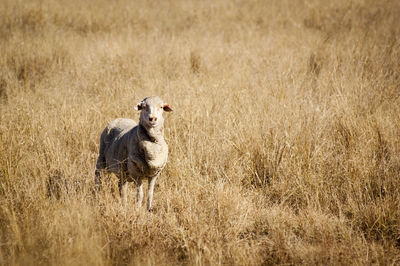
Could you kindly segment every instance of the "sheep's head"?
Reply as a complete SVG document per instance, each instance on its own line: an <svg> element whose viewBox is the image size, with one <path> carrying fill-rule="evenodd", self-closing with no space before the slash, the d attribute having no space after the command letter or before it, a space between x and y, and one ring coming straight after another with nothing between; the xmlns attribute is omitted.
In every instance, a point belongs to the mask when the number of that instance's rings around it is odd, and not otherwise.
<svg viewBox="0 0 400 266"><path fill-rule="evenodd" d="M151 96L145 98L134 107L135 110L141 111L140 118L141 123L144 123L145 126L151 128L163 125L164 121L163 115L163 111L170 112L173 110L159 97L157 96Z"/></svg>

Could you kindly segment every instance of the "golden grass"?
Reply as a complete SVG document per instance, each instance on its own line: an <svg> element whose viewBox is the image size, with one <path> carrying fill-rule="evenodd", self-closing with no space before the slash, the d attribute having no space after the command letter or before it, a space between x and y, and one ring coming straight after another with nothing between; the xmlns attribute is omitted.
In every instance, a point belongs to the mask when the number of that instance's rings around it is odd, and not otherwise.
<svg viewBox="0 0 400 266"><path fill-rule="evenodd" d="M189 264L202 265L235 264L244 265L275 264L400 264L400 72L400 4L397 0L314 1L143 1L26 1L1 0L0 13L0 265L94 265ZM129 208L123 209L116 191L116 178L110 177L98 199L94 199L92 191L99 136L106 123L117 117L138 117L131 107L139 100L155 93L168 101L175 112L166 116L166 138L170 148L170 157L155 189L154 213L136 209L133 185L129 187Z"/></svg>

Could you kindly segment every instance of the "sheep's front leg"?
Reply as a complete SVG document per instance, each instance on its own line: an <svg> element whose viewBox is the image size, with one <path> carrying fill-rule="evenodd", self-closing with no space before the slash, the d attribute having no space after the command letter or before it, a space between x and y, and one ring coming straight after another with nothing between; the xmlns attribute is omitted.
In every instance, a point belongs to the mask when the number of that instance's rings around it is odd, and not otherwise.
<svg viewBox="0 0 400 266"><path fill-rule="evenodd" d="M140 208L142 204L143 196L143 186L142 181L140 178L137 182L137 200L138 208Z"/></svg>
<svg viewBox="0 0 400 266"><path fill-rule="evenodd" d="M153 192L154 188L158 175L155 176L151 179L149 183L148 194L148 200L147 209L148 211L152 211L152 206Z"/></svg>
<svg viewBox="0 0 400 266"><path fill-rule="evenodd" d="M120 178L118 183L119 191L122 201L124 207L126 206L127 202L127 186L128 184L125 178Z"/></svg>

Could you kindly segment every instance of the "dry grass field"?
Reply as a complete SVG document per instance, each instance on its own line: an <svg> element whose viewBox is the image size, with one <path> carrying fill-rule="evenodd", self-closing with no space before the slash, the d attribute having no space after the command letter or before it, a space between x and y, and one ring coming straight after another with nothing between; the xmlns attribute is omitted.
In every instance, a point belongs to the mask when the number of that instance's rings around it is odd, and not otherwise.
<svg viewBox="0 0 400 266"><path fill-rule="evenodd" d="M343 0L189 1L105 0L83 1L33 0L0 0L0 265L267 265L276 264L337 265L400 264L400 2L396 0ZM170 150L169 160L156 185L153 214L135 207L135 187L130 183L127 208L123 208L117 191L117 179L112 175L105 179L104 189L96 199L93 194L94 174L101 131L108 122L118 117L139 118L132 106L147 95L160 95L175 111L166 115L166 137Z"/></svg>

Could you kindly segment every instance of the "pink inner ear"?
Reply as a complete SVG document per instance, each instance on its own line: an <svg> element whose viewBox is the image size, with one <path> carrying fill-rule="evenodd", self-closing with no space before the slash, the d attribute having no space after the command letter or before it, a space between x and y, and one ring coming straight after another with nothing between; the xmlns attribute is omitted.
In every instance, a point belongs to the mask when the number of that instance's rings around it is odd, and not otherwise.
<svg viewBox="0 0 400 266"><path fill-rule="evenodd" d="M168 106L170 105L166 104L163 106L163 110L165 111L170 112L173 110Z"/></svg>

